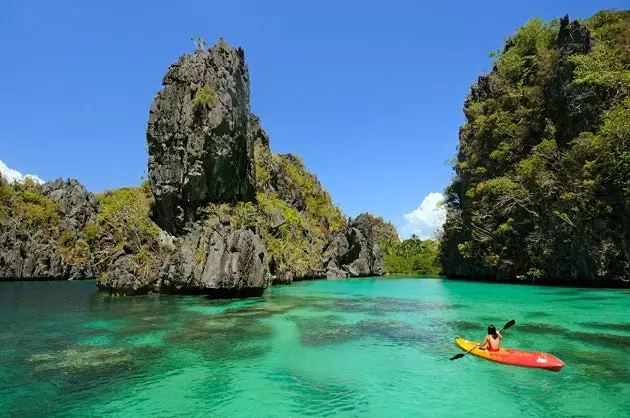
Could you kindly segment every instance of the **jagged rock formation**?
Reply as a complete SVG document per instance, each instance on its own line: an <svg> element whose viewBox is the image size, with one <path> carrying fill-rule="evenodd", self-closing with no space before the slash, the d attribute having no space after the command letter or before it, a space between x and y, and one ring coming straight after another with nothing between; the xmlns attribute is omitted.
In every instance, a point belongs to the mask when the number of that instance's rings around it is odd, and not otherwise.
<svg viewBox="0 0 630 418"><path fill-rule="evenodd" d="M374 218L365 212L351 221L345 231L334 236L327 248L324 256L326 269L326 278L332 278L358 277L383 275L386 271L383 260L383 255L374 228Z"/></svg>
<svg viewBox="0 0 630 418"><path fill-rule="evenodd" d="M314 175L307 172L300 158L290 154L273 155L269 148L269 137L262 128L259 119L250 113L249 78L243 51L220 41L208 50L199 49L183 56L169 68L163 80L163 88L157 95L151 107L147 132L149 181L136 188L123 188L92 196L76 181L49 183L30 195L28 190L14 190L20 211L29 212L28 199L36 199L39 205L33 214L34 223L21 225L19 215L11 225L2 220L0 251L0 278L71 278L96 277L100 289L120 294L139 294L151 292L208 294L214 297L236 297L259 296L271 282L288 284L295 279L379 275L384 273L382 255L373 230L372 218L362 215L349 224ZM19 237L22 225L31 231ZM49 234L47 224L60 234ZM0 211L16 209L0 205Z"/></svg>
<svg viewBox="0 0 630 418"><path fill-rule="evenodd" d="M186 222L193 218L195 209L210 202L252 201L254 197L254 185L253 148L249 133L250 104L249 97L249 76L242 49L231 48L223 39L208 50L199 49L193 54L185 54L169 68L163 80L163 88L154 99L150 112L147 134L150 158L148 168L151 187L155 197L155 219L158 225L170 233L179 233Z"/></svg>
<svg viewBox="0 0 630 418"><path fill-rule="evenodd" d="M269 283L267 254L262 239L250 229L230 226L230 218L205 219L202 213L217 204L252 201L254 197L253 139L250 128L249 76L242 49L234 49L222 40L208 50L198 48L194 54L185 54L169 68L163 80L163 89L157 95L151 107L147 132L149 151L149 178L154 198L153 213L156 224L163 229L160 240L149 249L147 259L138 260L136 255L128 254L115 261L99 285L111 291L129 293L160 292L209 294L219 297L261 295ZM176 237L167 246L163 241L170 233Z"/></svg>
<svg viewBox="0 0 630 418"><path fill-rule="evenodd" d="M368 214L363 214L353 221L348 222L314 175L308 172L300 158L291 154L273 155L268 147L269 139L255 117L253 135L255 142L257 196L262 218L261 231L271 255L270 268L275 283L288 284L295 280L325 277L334 278L377 276L385 273L383 257L375 230L381 227L377 219ZM303 255L297 260L295 254Z"/></svg>
<svg viewBox="0 0 630 418"><path fill-rule="evenodd" d="M196 225L193 231L183 237L176 244L163 241L159 252L153 256L149 263L144 264L133 255L125 255L117 259L107 271L104 278L99 284L102 289L125 294L159 293L204 294L219 298L260 296L269 283L266 251L260 238L248 229L231 229L228 219L227 224L219 222L210 227L203 225Z"/></svg>
<svg viewBox="0 0 630 418"><path fill-rule="evenodd" d="M32 182L10 185L0 181L2 204L0 208L0 280L33 279L82 279L94 277L94 269L88 257L88 244L81 238L83 228L87 222L94 220L98 202L77 180L63 181L59 179L40 186Z"/></svg>
<svg viewBox="0 0 630 418"><path fill-rule="evenodd" d="M399 243L401 240L395 227L391 222L387 222L381 217L375 217L370 214L366 214L374 235L378 243L389 242Z"/></svg>
<svg viewBox="0 0 630 418"><path fill-rule="evenodd" d="M65 181L58 179L51 182L45 183L42 187L42 192L44 196L59 206L59 212L61 216L61 225L64 230L69 230L77 234L82 231L86 223L95 221L95 217L98 209L98 199L93 195L76 179L69 179Z"/></svg>

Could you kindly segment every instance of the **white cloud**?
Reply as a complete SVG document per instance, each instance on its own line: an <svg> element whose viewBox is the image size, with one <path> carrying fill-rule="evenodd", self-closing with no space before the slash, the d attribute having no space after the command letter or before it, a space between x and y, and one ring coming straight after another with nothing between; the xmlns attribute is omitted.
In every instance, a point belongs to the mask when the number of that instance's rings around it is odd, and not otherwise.
<svg viewBox="0 0 630 418"><path fill-rule="evenodd" d="M420 239L427 239L435 236L437 232L441 230L446 218L446 208L441 203L445 197L440 193L433 192L428 194L423 200L419 207L409 213L402 215L406 222L401 229L401 234L404 238L408 238L413 234L417 235Z"/></svg>
<svg viewBox="0 0 630 418"><path fill-rule="evenodd" d="M41 184L45 182L41 178L35 175L29 174L24 175L20 172L16 170L10 168L0 159L0 174L4 180L10 183L15 181L19 182L23 182L25 178L29 178L32 180Z"/></svg>

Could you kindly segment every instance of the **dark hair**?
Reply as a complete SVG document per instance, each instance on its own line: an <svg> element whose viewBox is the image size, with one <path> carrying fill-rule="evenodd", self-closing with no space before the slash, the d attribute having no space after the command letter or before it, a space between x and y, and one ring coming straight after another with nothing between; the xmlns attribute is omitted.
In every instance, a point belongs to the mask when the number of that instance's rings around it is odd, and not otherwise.
<svg viewBox="0 0 630 418"><path fill-rule="evenodd" d="M496 327L492 324L488 326L488 334L494 336L492 337L496 339L498 337Z"/></svg>

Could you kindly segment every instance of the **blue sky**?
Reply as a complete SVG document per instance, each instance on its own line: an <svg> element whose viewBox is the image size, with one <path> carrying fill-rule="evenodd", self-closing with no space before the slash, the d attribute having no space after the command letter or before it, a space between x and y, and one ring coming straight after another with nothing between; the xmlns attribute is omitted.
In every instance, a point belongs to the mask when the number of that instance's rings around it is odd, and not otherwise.
<svg viewBox="0 0 630 418"><path fill-rule="evenodd" d="M145 132L149 107L167 68L184 52L192 52L191 36L203 36L211 45L221 36L230 44L244 48L250 71L252 110L260 116L274 151L301 154L308 168L317 175L347 216L368 211L392 221L406 237L414 227L422 233L432 221L431 204L448 183L452 172L445 162L455 155L458 129L464 119L461 108L469 87L479 74L492 68L488 54L499 47L507 36L533 16L549 19L569 13L572 18L587 17L604 8L628 8L628 1L591 0L569 1L395 1L186 1L53 1L4 0L0 5L0 160L10 168L49 180L59 177L80 179L92 192L138 184L146 168Z"/></svg>

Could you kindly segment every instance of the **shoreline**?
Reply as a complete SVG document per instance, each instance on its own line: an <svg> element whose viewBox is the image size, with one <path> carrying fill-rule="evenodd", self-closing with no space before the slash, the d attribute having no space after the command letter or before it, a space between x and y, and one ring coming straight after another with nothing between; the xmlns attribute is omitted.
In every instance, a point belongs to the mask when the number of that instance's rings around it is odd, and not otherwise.
<svg viewBox="0 0 630 418"><path fill-rule="evenodd" d="M446 280L471 282L475 282L499 284L505 284L528 285L548 287L571 288L594 289L630 289L630 281L626 282L621 281L611 282L603 282L601 283L589 281L579 280L574 281L570 280L553 280L545 282L539 281L515 279L510 279L500 280L488 278L478 278L455 276L450 277L446 276L440 276Z"/></svg>
<svg viewBox="0 0 630 418"><path fill-rule="evenodd" d="M414 280L435 279L447 281L476 282L480 283L520 285L563 288L590 289L625 289L630 290L630 282L625 282L621 281L613 282L597 283L585 281L556 280L549 282L537 282L529 280L510 279L504 280L498 280L486 278L457 277L451 277L440 275L417 275L393 273L380 276L369 276L348 278L332 279L328 279L324 277L303 278L295 280L291 283L279 283L268 286L268 288L280 286L290 286L292 283L325 280L336 281L348 280L377 279L387 280L388 279L410 279ZM37 282L83 282L94 281L94 286L98 288L95 278L70 279L52 278L47 277L26 279L22 278L0 278L0 283Z"/></svg>

